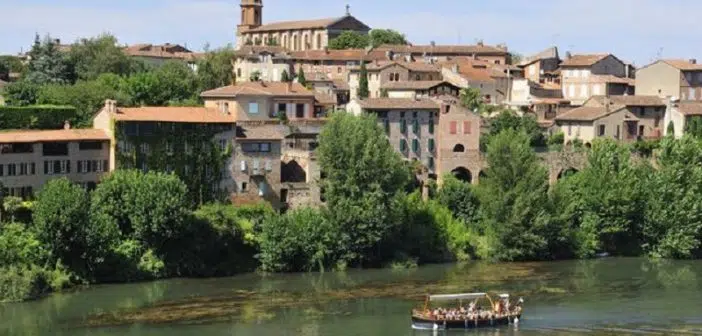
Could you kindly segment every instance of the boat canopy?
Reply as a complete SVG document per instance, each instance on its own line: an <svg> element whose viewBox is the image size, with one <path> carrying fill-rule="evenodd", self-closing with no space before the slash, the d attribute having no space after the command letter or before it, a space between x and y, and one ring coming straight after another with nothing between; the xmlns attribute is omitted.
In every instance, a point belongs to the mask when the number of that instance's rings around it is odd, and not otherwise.
<svg viewBox="0 0 702 336"><path fill-rule="evenodd" d="M461 294L451 294L433 295L429 295L429 301L438 301L461 300L473 300L481 298L487 297L487 293L465 293Z"/></svg>

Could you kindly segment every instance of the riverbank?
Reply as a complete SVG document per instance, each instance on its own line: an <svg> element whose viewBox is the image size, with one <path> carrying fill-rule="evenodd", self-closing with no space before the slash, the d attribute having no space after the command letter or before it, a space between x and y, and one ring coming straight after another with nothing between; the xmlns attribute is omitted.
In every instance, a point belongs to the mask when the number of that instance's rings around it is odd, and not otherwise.
<svg viewBox="0 0 702 336"><path fill-rule="evenodd" d="M508 292L525 298L525 315L517 330L507 328L507 334L522 336L543 334L596 335L674 334L683 330L693 333L702 326L702 308L697 304L702 298L702 263L689 261L654 261L638 258L608 258L599 260L520 263L470 263L422 266L415 269L396 271L381 269L340 272L266 275L248 274L228 278L206 279L176 279L134 284L94 286L84 291L53 295L45 300L0 306L0 318L7 323L0 324L0 335L73 335L80 334L103 335L182 335L201 334L272 335L286 332L303 335L412 335L408 318L411 309L422 304L425 293L446 293L479 291Z"/></svg>

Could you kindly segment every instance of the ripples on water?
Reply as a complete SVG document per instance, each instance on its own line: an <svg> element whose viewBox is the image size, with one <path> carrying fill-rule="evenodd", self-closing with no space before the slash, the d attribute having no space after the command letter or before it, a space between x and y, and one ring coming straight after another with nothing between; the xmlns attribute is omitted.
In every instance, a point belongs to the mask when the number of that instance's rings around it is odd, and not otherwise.
<svg viewBox="0 0 702 336"><path fill-rule="evenodd" d="M279 275L264 277L252 274L232 278L197 280L172 280L140 284L99 286L80 292L55 295L41 301L0 306L0 335L245 335L265 336L270 335L434 335L433 331L415 331L410 329L409 310L421 303L424 294L479 291L508 292L525 298L525 316L519 325L499 329L448 333L455 335L702 335L702 266L702 262L660 261L612 258L600 260L510 264L473 263L457 265L438 265L403 271L381 270L350 271L343 273Z"/></svg>

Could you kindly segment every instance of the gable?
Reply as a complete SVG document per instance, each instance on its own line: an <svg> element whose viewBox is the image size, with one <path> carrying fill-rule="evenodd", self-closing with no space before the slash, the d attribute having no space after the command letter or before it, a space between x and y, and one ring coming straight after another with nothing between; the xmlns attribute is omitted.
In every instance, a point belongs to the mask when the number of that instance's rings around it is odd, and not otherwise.
<svg viewBox="0 0 702 336"><path fill-rule="evenodd" d="M349 30L367 33L371 28L359 20L352 16L348 15L343 17L329 25L326 29L335 30Z"/></svg>
<svg viewBox="0 0 702 336"><path fill-rule="evenodd" d="M626 67L625 63L613 55L610 54L593 64L593 66L594 66L605 63L606 64L616 64L622 67Z"/></svg>

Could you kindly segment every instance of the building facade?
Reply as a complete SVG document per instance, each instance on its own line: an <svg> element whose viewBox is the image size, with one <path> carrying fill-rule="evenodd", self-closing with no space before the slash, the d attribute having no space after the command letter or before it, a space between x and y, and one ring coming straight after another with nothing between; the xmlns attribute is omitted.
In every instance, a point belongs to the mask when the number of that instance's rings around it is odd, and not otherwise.
<svg viewBox="0 0 702 336"><path fill-rule="evenodd" d="M368 80L369 98L381 98L383 95L383 87L386 83L393 82L422 81L434 81L441 80L442 78L440 69L436 65L419 62L404 62L389 61L385 62L376 62L366 65ZM360 67L350 69L349 77L349 89L350 99L356 99L358 96L358 90L360 82Z"/></svg>
<svg viewBox="0 0 702 336"><path fill-rule="evenodd" d="M637 94L676 98L682 101L697 101L702 100L702 65L699 65L695 59L689 60L660 60L637 70L636 85Z"/></svg>
<svg viewBox="0 0 702 336"><path fill-rule="evenodd" d="M351 15L347 5L346 15L340 17L316 20L294 21L279 22L263 24L263 5L262 0L241 0L241 18L240 23L237 27L237 48L247 45L259 45L280 46L291 51L314 50L322 50L328 46L330 40L337 37L346 30L366 34L370 31L369 27Z"/></svg>
<svg viewBox="0 0 702 336"><path fill-rule="evenodd" d="M102 130L90 129L63 129L65 130L25 131L5 132L0 134L0 180L3 190L3 195L20 197L26 200L31 198L50 180L64 177L90 190L94 189L104 176L110 169L110 139L107 133Z"/></svg>
<svg viewBox="0 0 702 336"><path fill-rule="evenodd" d="M634 80L629 77L627 65L616 57L610 54L581 54L577 55L568 55L560 65L561 69L561 82L563 97L568 100L574 105L581 105L592 96L601 95L630 95L634 94Z"/></svg>
<svg viewBox="0 0 702 336"><path fill-rule="evenodd" d="M293 73L292 61L288 53L281 47L273 47L265 46L261 47L253 46L245 46L235 51L233 63L234 72L237 82L259 81L283 81L283 73L288 73L288 79L292 79Z"/></svg>

